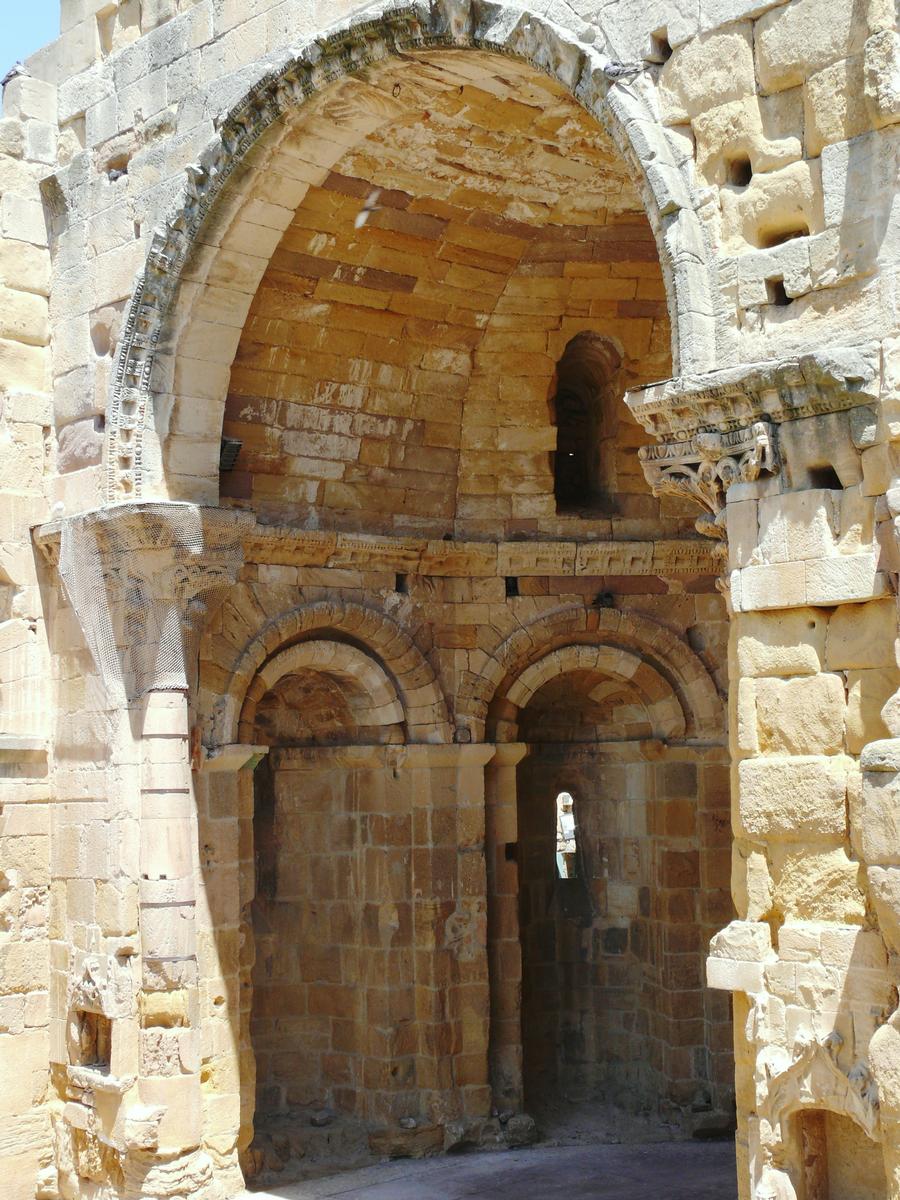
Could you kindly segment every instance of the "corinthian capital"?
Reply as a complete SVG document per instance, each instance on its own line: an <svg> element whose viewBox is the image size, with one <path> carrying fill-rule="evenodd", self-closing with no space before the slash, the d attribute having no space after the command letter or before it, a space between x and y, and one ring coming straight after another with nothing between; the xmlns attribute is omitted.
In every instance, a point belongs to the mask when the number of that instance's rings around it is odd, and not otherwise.
<svg viewBox="0 0 900 1200"><path fill-rule="evenodd" d="M759 420L746 427L727 432L699 431L686 440L664 442L641 448L639 455L644 473L654 495L673 494L690 498L708 511L696 521L699 532L716 537L725 537L721 518L724 512L727 488L734 483L755 481L761 473L775 473L779 467L774 428L770 422Z"/></svg>

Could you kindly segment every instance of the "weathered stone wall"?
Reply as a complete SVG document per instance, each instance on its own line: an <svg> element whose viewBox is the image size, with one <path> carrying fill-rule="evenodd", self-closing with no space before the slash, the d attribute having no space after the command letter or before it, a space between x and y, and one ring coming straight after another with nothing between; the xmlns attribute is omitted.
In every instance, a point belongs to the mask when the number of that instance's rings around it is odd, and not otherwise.
<svg viewBox="0 0 900 1200"><path fill-rule="evenodd" d="M0 124L0 476L4 480L0 507L0 1076L4 1081L0 1103L0 1158L10 1200L34 1197L35 1181L51 1161L48 1111L50 987L51 881L49 744L51 735L53 695L38 572L29 527L48 518L47 475L53 470L52 401L49 390L50 332L48 301L51 269L47 217L39 186L56 161L56 89L36 79L17 78L5 86Z"/></svg>

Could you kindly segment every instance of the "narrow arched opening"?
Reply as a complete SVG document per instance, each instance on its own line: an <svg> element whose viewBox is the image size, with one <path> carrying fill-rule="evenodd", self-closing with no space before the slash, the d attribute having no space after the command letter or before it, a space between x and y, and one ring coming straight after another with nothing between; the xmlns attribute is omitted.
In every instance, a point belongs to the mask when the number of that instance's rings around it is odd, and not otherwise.
<svg viewBox="0 0 900 1200"><path fill-rule="evenodd" d="M616 435L619 424L618 407L621 401L617 384L623 356L609 339L593 332L583 332L569 341L556 367L552 407L556 433L556 447L552 457L557 513L583 513L611 511L616 481Z"/></svg>

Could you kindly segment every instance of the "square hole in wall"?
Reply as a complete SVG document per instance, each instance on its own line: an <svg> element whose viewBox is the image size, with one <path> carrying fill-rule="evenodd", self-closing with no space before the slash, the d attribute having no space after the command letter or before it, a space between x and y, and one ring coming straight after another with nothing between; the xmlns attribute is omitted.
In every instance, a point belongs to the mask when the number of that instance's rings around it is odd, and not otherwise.
<svg viewBox="0 0 900 1200"><path fill-rule="evenodd" d="M78 1064L106 1074L110 1073L111 1055L111 1040L112 1024L110 1019L100 1014L87 1011L81 1011L76 1014L78 1026Z"/></svg>

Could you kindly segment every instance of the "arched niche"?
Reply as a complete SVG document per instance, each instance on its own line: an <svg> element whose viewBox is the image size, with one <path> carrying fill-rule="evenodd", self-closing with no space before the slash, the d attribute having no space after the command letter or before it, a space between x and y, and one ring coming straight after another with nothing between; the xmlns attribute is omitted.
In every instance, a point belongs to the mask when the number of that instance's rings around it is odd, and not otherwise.
<svg viewBox="0 0 900 1200"><path fill-rule="evenodd" d="M712 350L708 333L710 267L695 264L705 245L688 186L650 104L648 87L611 85L602 53L539 15L508 5L440 4L385 8L333 35L284 52L275 67L269 62L220 122L217 134L186 172L183 189L164 228L156 234L129 307L109 403L106 448L107 490L110 500L157 494L209 502L218 499L218 464L223 411L231 366L254 294L307 188L325 178L348 148L395 116L404 85L397 77L385 93L377 84L403 55L405 64L461 54L459 69L478 85L478 60L502 52L512 72L520 62L546 75L607 129L635 181L654 232L668 291L676 368L709 369ZM291 147L300 120L329 129L330 141L310 131L313 161L299 171ZM361 105L340 90L349 82L366 98Z"/></svg>

